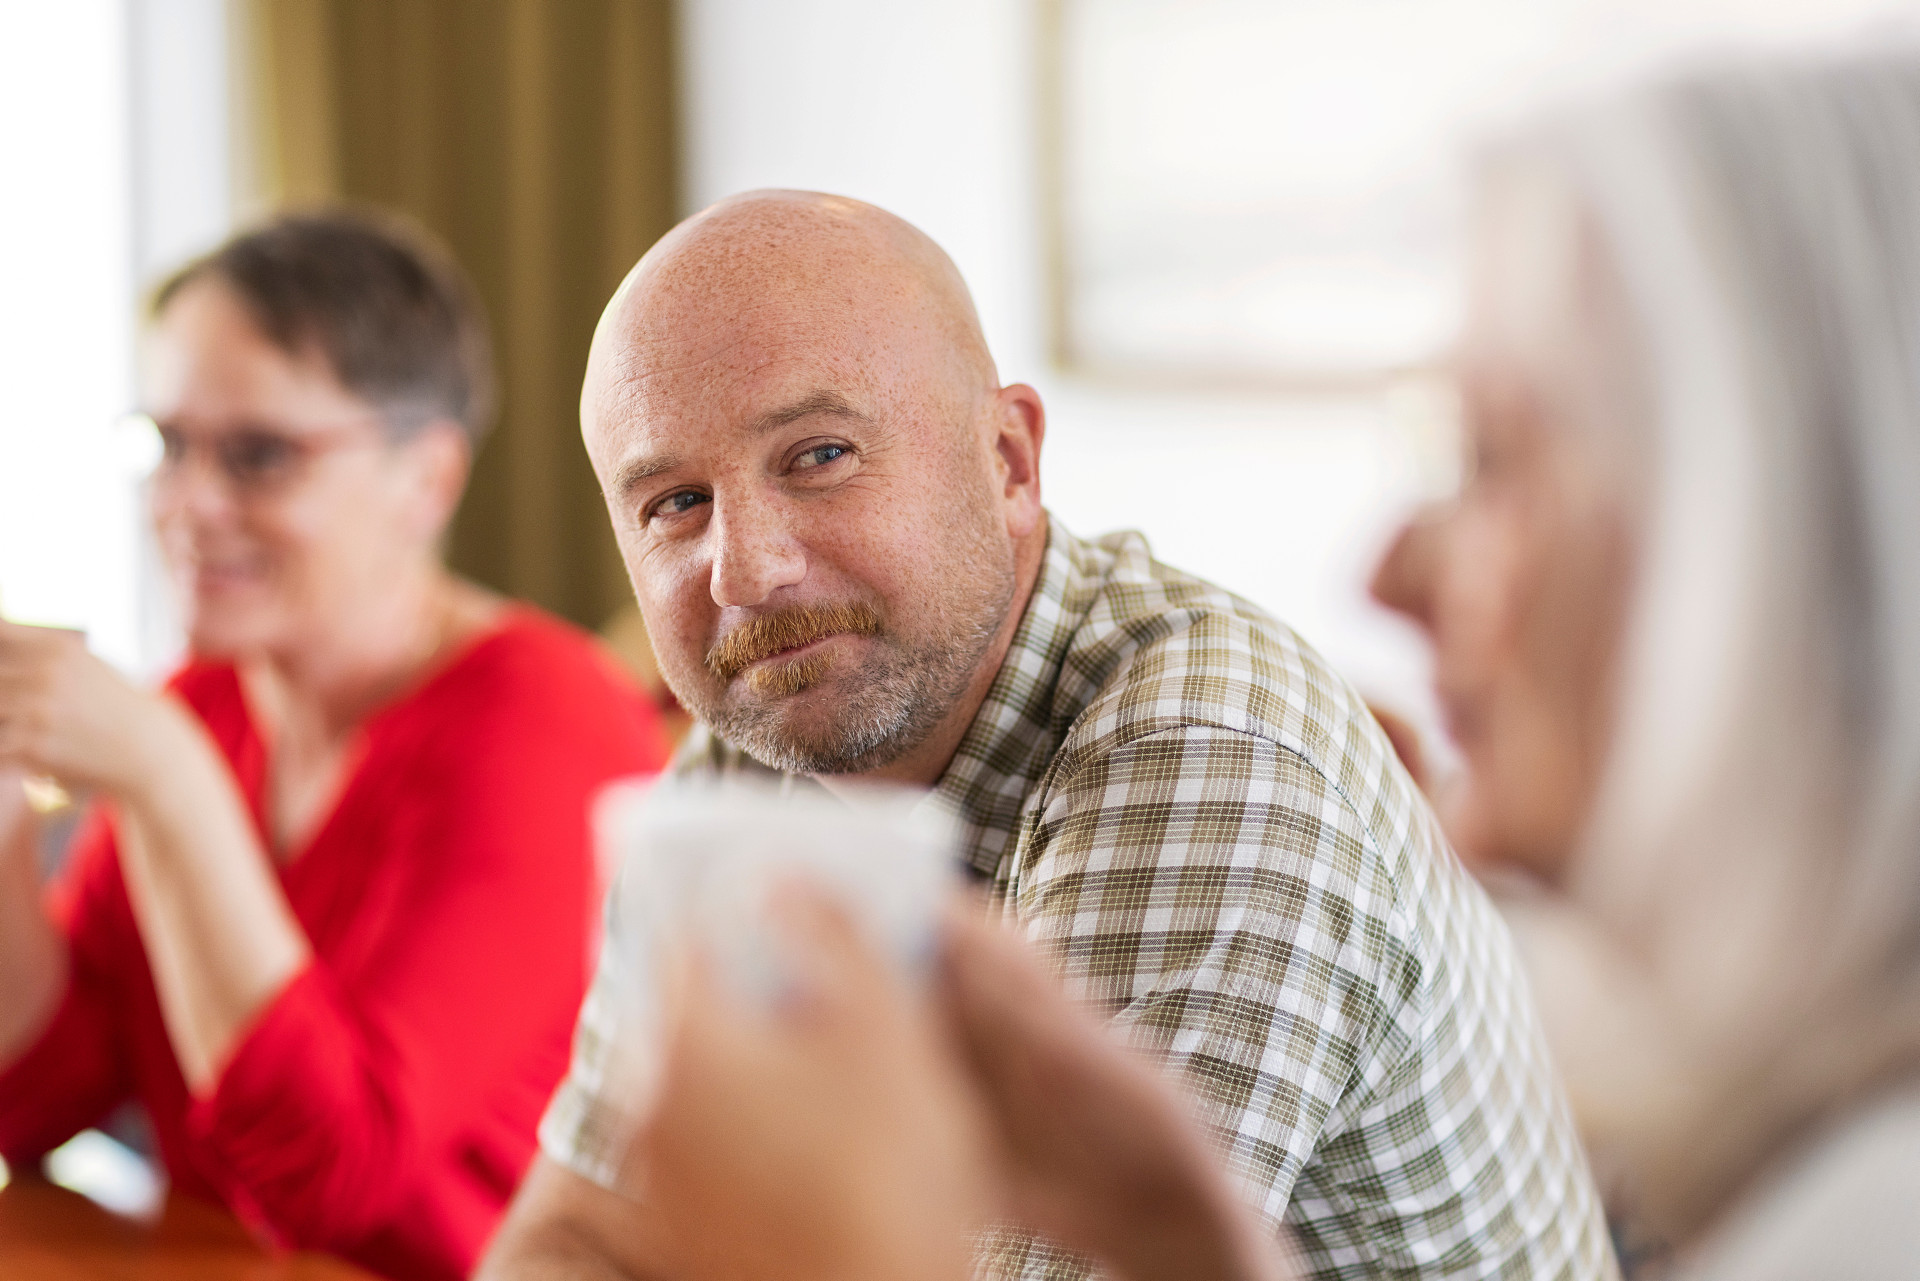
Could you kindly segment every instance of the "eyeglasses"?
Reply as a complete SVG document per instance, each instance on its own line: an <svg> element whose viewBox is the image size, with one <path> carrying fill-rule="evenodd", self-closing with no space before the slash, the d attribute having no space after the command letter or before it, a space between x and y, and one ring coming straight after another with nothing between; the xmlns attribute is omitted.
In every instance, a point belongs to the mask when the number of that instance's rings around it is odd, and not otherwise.
<svg viewBox="0 0 1920 1281"><path fill-rule="evenodd" d="M195 454L204 453L234 495L244 499L264 498L280 494L298 482L320 456L345 449L373 446L383 443L377 428L370 433L362 423L293 433L268 427L251 426L208 435L197 440L171 426L156 424L163 452L153 474L156 483L172 483L185 473Z"/></svg>

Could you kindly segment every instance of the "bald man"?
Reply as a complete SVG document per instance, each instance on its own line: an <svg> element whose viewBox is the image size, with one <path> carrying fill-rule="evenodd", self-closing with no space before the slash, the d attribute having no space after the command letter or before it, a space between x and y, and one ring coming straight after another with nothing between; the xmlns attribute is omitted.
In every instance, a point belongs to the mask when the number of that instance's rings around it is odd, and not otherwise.
<svg viewBox="0 0 1920 1281"><path fill-rule="evenodd" d="M1031 386L1000 383L962 279L939 247L901 220L850 199L766 191L726 200L681 224L646 255L617 292L595 336L582 401L585 436L664 677L700 723L679 764L692 771L777 771L828 790L878 778L925 787L960 823L966 868L1083 996L1187 1086L1255 1209L1291 1229L1316 1276L1596 1277L1613 1269L1592 1185L1544 1054L1508 938L1360 701L1290 630L1231 594L1157 563L1136 533L1082 541L1050 519L1040 500L1043 404ZM583 1012L574 1065L542 1125L542 1153L502 1231L488 1277L674 1277L674 1245L645 1210L644 1174L624 1159L633 1121L605 1069L618 1015L604 969ZM983 1239L982 1276L1081 1277L1086 1265L1046 1242L1006 1229Z"/></svg>

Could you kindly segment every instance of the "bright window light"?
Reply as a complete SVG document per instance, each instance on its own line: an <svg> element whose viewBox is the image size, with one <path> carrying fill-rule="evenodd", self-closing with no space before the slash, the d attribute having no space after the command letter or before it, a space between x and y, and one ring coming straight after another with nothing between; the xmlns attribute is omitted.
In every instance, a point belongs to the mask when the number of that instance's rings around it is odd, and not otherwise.
<svg viewBox="0 0 1920 1281"><path fill-rule="evenodd" d="M110 1211L143 1218L158 1215L167 1192L163 1179L150 1163L112 1137L91 1128L82 1132L45 1157L45 1173L52 1182L85 1196Z"/></svg>
<svg viewBox="0 0 1920 1281"><path fill-rule="evenodd" d="M16 620L83 628L97 652L133 671L141 667L137 467L145 444L139 432L117 425L132 405L134 298L125 7L110 0L71 0L65 3L0 5L0 181L8 195L0 204L0 430L0 613Z"/></svg>

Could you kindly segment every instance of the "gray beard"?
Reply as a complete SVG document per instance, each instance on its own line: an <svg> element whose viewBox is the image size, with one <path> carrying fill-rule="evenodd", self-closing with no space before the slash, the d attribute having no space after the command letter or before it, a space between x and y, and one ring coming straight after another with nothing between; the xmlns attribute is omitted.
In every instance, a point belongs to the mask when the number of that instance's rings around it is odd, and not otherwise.
<svg viewBox="0 0 1920 1281"><path fill-rule="evenodd" d="M851 690L827 727L807 734L795 731L780 700L740 704L723 697L715 707L692 709L719 737L774 770L809 775L855 775L884 767L923 742L964 693L1005 619L1014 593L1014 573L1010 565L969 601L966 619L912 651L885 650L864 668L830 671L824 679L843 681Z"/></svg>

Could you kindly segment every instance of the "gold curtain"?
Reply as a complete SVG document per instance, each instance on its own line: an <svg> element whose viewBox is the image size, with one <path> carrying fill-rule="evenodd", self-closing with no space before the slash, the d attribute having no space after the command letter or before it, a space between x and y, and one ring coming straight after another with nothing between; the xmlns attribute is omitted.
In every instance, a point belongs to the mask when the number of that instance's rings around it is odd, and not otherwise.
<svg viewBox="0 0 1920 1281"><path fill-rule="evenodd" d="M671 0L239 0L238 17L249 93L251 142L241 160L262 209L343 199L376 203L408 213L444 239L472 275L489 312L500 380L500 417L482 452L450 538L449 557L456 570L594 628L630 598L626 580L578 433L577 394L597 314L629 266L671 225L676 214Z"/></svg>

